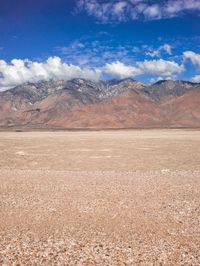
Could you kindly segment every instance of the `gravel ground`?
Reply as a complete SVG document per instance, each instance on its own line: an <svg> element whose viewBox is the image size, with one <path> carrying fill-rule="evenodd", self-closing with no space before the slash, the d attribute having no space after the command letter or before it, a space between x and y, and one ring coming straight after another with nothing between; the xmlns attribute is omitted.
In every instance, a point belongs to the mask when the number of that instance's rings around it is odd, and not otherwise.
<svg viewBox="0 0 200 266"><path fill-rule="evenodd" d="M149 265L190 265L195 266L200 265L200 137L199 130L125 130L121 131L80 132L0 132L0 266L22 265L26 266L81 265L94 266Z"/></svg>
<svg viewBox="0 0 200 266"><path fill-rule="evenodd" d="M0 262L3 266L12 265L117 265L200 265L200 208L199 204L200 192L200 171L172 171L167 169L156 171L131 171L127 172L105 171L86 171L24 170L0 170L0 192L1 196L0 209L0 228L1 232L0 247Z"/></svg>

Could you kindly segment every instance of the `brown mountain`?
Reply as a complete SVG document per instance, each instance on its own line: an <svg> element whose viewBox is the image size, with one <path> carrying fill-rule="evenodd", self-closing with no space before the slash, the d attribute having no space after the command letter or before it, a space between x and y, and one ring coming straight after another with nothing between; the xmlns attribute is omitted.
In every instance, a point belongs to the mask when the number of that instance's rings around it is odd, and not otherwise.
<svg viewBox="0 0 200 266"><path fill-rule="evenodd" d="M143 84L132 79L104 81L95 82L90 80L78 79L74 79L69 81L43 81L36 83L26 83L4 92L0 92L0 127L5 128L11 127L36 128L119 128L166 127L200 127L200 84L196 84L184 81L161 81L149 86Z"/></svg>

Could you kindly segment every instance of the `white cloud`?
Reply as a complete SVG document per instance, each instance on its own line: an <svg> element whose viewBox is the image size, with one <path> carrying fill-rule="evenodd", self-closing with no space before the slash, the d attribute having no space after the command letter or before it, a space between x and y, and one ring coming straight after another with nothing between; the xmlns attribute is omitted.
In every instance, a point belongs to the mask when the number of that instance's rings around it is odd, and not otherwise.
<svg viewBox="0 0 200 266"><path fill-rule="evenodd" d="M161 59L157 60L148 60L150 61L145 60L144 62L138 62L137 64L140 69L142 72L143 73L153 74L160 75L165 77L167 76L171 76L175 74L180 74L184 69L183 65L179 65L175 62L173 61L169 61Z"/></svg>
<svg viewBox="0 0 200 266"><path fill-rule="evenodd" d="M155 77L150 79L150 83L155 83L159 81L166 80L171 80L174 78L172 76L168 77L164 77L160 76L159 77Z"/></svg>
<svg viewBox="0 0 200 266"><path fill-rule="evenodd" d="M159 75L161 80L162 79L169 79L174 78L174 75L179 74L184 71L184 69L183 65L178 65L176 62L172 61L168 61L161 59L157 60L146 60L142 62L136 62L136 66L129 65L125 65L125 64L119 61L107 64L101 69L102 73L108 74L112 77L117 78L124 78L137 76L142 74L146 74Z"/></svg>
<svg viewBox="0 0 200 266"><path fill-rule="evenodd" d="M200 75L197 75L193 77L192 76L191 81L196 83L200 83Z"/></svg>
<svg viewBox="0 0 200 266"><path fill-rule="evenodd" d="M79 66L63 63L59 57L50 57L44 62L35 62L27 60L13 59L10 64L6 63L4 60L0 60L0 85L1 89L8 89L17 85L24 83L28 81L32 82L36 82L40 80L58 79L62 79L67 80L74 78L85 78L97 80L99 79L101 73L98 69L80 68Z"/></svg>
<svg viewBox="0 0 200 266"><path fill-rule="evenodd" d="M141 72L140 69L133 66L127 65L119 61L114 62L109 64L107 64L102 68L102 72L107 74L111 76L111 77L118 78L122 78L133 77L138 75L142 73Z"/></svg>
<svg viewBox="0 0 200 266"><path fill-rule="evenodd" d="M172 53L172 46L168 44L165 44L161 46L160 49L164 50L167 54L171 55Z"/></svg>
<svg viewBox="0 0 200 266"><path fill-rule="evenodd" d="M159 57L160 55L160 50L159 49L155 50L150 49L150 51L146 52L145 51L145 55L147 55L151 57Z"/></svg>
<svg viewBox="0 0 200 266"><path fill-rule="evenodd" d="M167 4L166 5L164 12L165 16L172 17L173 17L177 16L185 11L199 11L200 9L200 1L198 0L169 0Z"/></svg>
<svg viewBox="0 0 200 266"><path fill-rule="evenodd" d="M102 2L101 0L77 0L77 10L80 11L84 10L91 16L95 17L99 21L105 23L118 22L130 20L149 20L167 18L175 17L184 15L187 11L200 11L200 0L174 0L156 1L159 3L152 2L148 0L117 0L119 1L113 0L106 0Z"/></svg>
<svg viewBox="0 0 200 266"><path fill-rule="evenodd" d="M164 51L166 54L171 55L172 55L172 46L168 44L164 44L162 45L156 49L155 49L150 46L149 48L147 45L146 49L149 51L145 52L145 55L147 55L151 57L160 57L162 52Z"/></svg>
<svg viewBox="0 0 200 266"><path fill-rule="evenodd" d="M126 9L126 2L122 1L115 3L113 7L114 9L113 8L113 13L120 14L124 13L125 7Z"/></svg>
<svg viewBox="0 0 200 266"><path fill-rule="evenodd" d="M185 51L183 54L184 58L187 59L191 60L191 61L195 66L200 67L200 54L194 53L196 52L189 51Z"/></svg>
<svg viewBox="0 0 200 266"><path fill-rule="evenodd" d="M158 5L153 5L146 7L143 12L146 19L160 19L161 17L161 7Z"/></svg>
<svg viewBox="0 0 200 266"><path fill-rule="evenodd" d="M124 64L124 63L120 61L116 61L108 63L101 67L96 68L82 67L75 65L69 64L62 62L61 58L57 57L49 57L46 61L42 62L32 61L28 60L14 59L9 63L5 62L4 60L0 60L0 90L5 90L26 82L36 82L42 80L48 80L52 79L57 80L63 79L64 80L69 80L73 78L82 78L96 80L100 79L106 75L112 78L118 78L120 79L129 77L133 77L144 74L158 75L162 78L171 78L180 73L184 70L184 66L180 65L173 61L167 61L162 59L156 60L137 62L133 65Z"/></svg>

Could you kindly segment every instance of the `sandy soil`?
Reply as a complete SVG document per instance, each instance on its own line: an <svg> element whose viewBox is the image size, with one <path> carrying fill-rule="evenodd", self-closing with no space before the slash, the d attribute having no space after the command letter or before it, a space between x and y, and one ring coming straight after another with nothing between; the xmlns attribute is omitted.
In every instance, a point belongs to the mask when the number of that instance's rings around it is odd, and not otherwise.
<svg viewBox="0 0 200 266"><path fill-rule="evenodd" d="M130 130L128 131L77 132L31 132L25 133L19 132L0 132L0 265L107 265L200 265L200 131L184 130Z"/></svg>

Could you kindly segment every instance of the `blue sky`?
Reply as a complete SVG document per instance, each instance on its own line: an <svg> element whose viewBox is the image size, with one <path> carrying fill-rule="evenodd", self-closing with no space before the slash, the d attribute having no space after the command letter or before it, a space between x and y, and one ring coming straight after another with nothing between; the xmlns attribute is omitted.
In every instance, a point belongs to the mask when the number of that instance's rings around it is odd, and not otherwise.
<svg viewBox="0 0 200 266"><path fill-rule="evenodd" d="M164 0L160 1L150 0L67 0L1 0L0 17L0 87L5 89L27 81L36 81L42 79L69 79L75 77L81 77L98 79L103 78L123 78L130 77L145 82L154 82L160 79L185 79L200 82L200 0Z"/></svg>

